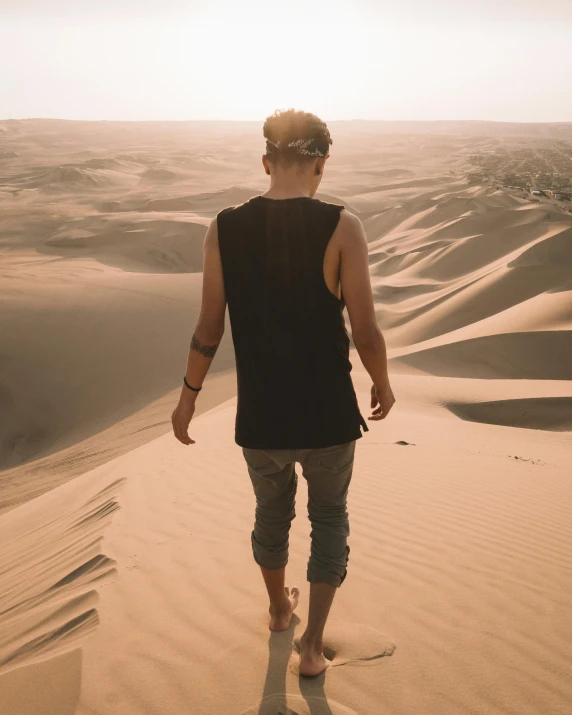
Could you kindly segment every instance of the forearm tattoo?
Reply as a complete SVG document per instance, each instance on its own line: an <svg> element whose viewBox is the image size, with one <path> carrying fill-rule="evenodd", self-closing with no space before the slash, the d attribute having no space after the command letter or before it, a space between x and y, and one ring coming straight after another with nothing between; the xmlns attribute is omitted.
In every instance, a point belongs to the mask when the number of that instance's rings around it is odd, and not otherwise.
<svg viewBox="0 0 572 715"><path fill-rule="evenodd" d="M198 352L207 358L213 358L218 348L218 344L212 345L205 345L201 344L194 334L192 337L190 346L192 350L194 350Z"/></svg>

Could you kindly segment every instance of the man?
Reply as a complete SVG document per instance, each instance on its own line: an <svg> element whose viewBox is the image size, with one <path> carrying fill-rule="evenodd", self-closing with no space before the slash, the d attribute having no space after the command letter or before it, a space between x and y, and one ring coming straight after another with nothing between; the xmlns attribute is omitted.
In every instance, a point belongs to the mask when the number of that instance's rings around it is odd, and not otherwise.
<svg viewBox="0 0 572 715"><path fill-rule="evenodd" d="M256 497L256 516L251 538L254 559L260 566L270 600L270 630L287 630L298 599L299 589L285 587L285 569L288 558L288 533L295 514L294 505L297 482L295 463L299 462L308 485L308 510L312 528L307 578L310 583L309 619L301 641L300 674L316 676L330 665L323 653L323 630L335 593L347 574L349 525L346 499L352 473L355 442L368 427L359 410L350 374L349 341L342 311L347 306L355 348L372 379L370 420L384 420L395 401L388 379L385 342L376 321L368 268L367 242L361 221L341 206L314 199L333 143L327 125L313 114L289 110L271 115L265 122L266 151L261 161L270 180L270 190L240 205L222 210L209 226L205 239L202 308L192 340L180 400L171 418L175 435L183 444L194 444L188 432L197 396L223 334L227 301L236 357L238 396L235 439L243 452Z"/></svg>

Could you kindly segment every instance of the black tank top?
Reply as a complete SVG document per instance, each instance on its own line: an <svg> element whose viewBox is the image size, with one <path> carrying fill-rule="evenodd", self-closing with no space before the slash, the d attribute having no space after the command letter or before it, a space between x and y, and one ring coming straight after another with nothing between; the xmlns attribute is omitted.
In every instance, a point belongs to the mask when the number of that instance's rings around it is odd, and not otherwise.
<svg viewBox="0 0 572 715"><path fill-rule="evenodd" d="M278 200L257 196L243 204L222 210L217 217L218 234L224 281L236 358L238 393L235 439L239 446L261 449L297 449L326 447L361 438L360 426L369 429L360 412L350 374L349 341L343 314L344 303L329 291L323 276L323 261L327 245L338 223L343 207L307 197Z"/></svg>

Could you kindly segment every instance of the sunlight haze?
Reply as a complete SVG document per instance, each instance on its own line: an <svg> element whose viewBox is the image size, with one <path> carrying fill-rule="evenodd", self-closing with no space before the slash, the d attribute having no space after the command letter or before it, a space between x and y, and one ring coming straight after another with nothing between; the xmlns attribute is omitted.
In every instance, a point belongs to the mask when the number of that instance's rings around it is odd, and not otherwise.
<svg viewBox="0 0 572 715"><path fill-rule="evenodd" d="M23 0L16 8L4 9L0 35L0 60L5 71L0 81L0 118L52 117L72 119L163 120L208 119L258 120L279 107L307 108L329 119L482 119L504 121L567 121L572 117L571 68L569 53L572 5L565 0L537 4L530 1L477 2L459 12L459 4L444 0L428 3L342 2L234 3L229 0L184 3L171 0L155 5L122 0L85 8L64 0L46 3Z"/></svg>

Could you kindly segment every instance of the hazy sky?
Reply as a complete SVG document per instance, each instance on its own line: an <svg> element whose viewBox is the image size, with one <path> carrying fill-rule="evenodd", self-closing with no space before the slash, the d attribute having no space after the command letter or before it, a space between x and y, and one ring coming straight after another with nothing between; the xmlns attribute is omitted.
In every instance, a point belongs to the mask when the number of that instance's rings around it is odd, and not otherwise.
<svg viewBox="0 0 572 715"><path fill-rule="evenodd" d="M74 119L261 119L276 109L292 107L315 112L327 119L483 119L513 121L572 121L572 0L352 0L286 0L160 0L0 0L0 118L51 117Z"/></svg>

